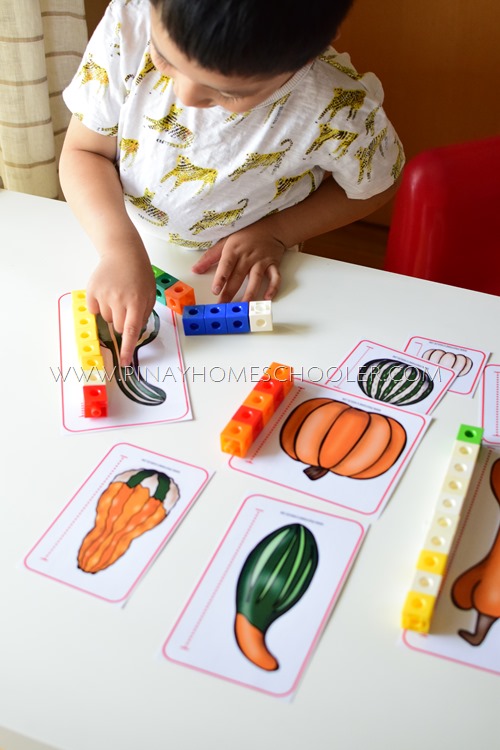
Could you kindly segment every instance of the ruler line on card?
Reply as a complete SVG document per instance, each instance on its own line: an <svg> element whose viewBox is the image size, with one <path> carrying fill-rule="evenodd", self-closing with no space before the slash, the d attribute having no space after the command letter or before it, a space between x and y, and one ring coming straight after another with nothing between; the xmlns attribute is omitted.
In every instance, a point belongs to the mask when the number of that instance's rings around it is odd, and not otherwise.
<svg viewBox="0 0 500 750"><path fill-rule="evenodd" d="M107 474L95 491L67 526L64 531L58 538L44 556L40 557L44 562L48 562L51 555L77 521L83 513L94 500L97 494L101 494L104 486L108 483L110 478L116 471L120 464L128 457L122 454L120 458Z"/></svg>
<svg viewBox="0 0 500 750"><path fill-rule="evenodd" d="M354 369L370 352L374 347L368 344L365 349L358 358L351 366ZM337 387L340 387L343 382L348 378L348 368L346 368L346 374L339 382Z"/></svg>
<svg viewBox="0 0 500 750"><path fill-rule="evenodd" d="M216 585L195 624L184 643L182 644L181 649L187 651L203 620L220 588L251 530L255 524L259 516L263 511L263 509L256 508L254 516L247 528L231 558Z"/></svg>

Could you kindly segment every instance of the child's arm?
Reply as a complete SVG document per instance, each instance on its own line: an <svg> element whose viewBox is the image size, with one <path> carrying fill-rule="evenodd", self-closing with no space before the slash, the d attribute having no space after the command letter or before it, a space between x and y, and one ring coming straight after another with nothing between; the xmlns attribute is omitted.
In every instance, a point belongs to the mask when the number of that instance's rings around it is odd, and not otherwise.
<svg viewBox="0 0 500 750"><path fill-rule="evenodd" d="M122 365L129 365L141 330L155 304L155 287L154 276L145 247L125 208L122 188L114 162L116 157L116 138L101 135L90 130L73 116L67 133L60 161L60 178L65 197L100 254L100 261L87 285L87 299L89 311L95 314L99 312L106 321L112 322L115 330L122 334L121 359Z"/></svg>
<svg viewBox="0 0 500 750"><path fill-rule="evenodd" d="M280 283L279 264L286 249L311 238L361 219L385 204L397 191L397 182L388 189L368 199L350 199L332 177L325 179L319 188L304 200L289 208L268 216L220 241L206 252L193 267L194 272L203 273L218 262L212 288L213 294L221 294L221 301L228 301L232 299L248 274L248 281L244 296L245 300L255 299L263 279L267 276L268 285L264 297L269 300L275 296Z"/></svg>

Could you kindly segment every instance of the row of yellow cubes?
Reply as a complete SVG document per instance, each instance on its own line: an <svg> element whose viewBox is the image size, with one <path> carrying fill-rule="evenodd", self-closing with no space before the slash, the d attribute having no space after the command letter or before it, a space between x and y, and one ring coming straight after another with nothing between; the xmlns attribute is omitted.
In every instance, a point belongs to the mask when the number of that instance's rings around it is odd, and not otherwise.
<svg viewBox="0 0 500 750"><path fill-rule="evenodd" d="M433 518L416 565L416 571L402 611L402 628L422 633L429 633L436 601L444 575L448 559L458 528L460 516L480 449L483 429L466 425L461 426L455 442L447 471L439 496Z"/></svg>
<svg viewBox="0 0 500 750"><path fill-rule="evenodd" d="M89 312L87 305L85 290L77 290L71 292L74 325L76 342L79 360L84 373L88 373L91 379L93 372L104 370L104 363L101 351L97 327L97 323L95 315Z"/></svg>

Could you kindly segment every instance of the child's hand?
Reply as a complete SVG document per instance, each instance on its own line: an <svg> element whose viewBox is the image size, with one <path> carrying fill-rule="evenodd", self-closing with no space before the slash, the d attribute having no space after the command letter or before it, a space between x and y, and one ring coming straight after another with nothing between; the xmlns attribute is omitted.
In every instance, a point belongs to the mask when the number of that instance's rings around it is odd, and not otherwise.
<svg viewBox="0 0 500 750"><path fill-rule="evenodd" d="M228 302L232 300L248 275L248 281L242 301L255 301L264 278L267 277L268 282L263 298L272 299L277 293L281 279L278 267L286 249L283 243L262 226L255 224L238 231L217 243L203 254L202 258L191 268L196 273L204 273L214 264L218 263L212 286L212 292L220 297L220 302Z"/></svg>
<svg viewBox="0 0 500 750"><path fill-rule="evenodd" d="M115 330L122 335L120 358L121 366L127 366L131 363L134 350L142 330L148 319L156 300L156 288L153 271L149 262L142 256L135 258L125 258L111 254L103 257L91 277L87 287L87 302L89 311L94 314L99 313L108 323L112 323Z"/></svg>

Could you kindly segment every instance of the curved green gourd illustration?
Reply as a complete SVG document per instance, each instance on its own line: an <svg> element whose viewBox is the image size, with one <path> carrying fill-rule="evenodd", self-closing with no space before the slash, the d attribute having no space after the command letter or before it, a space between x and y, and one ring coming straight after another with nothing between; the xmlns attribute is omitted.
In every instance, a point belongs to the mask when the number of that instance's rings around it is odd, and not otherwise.
<svg viewBox="0 0 500 750"><path fill-rule="evenodd" d="M98 314L96 316L99 338L103 346L111 351L118 386L127 398L139 404L155 406L163 403L166 399L166 393L160 388L149 383L142 376L139 365L138 350L152 341L158 336L160 321L158 314L153 310L134 350L133 356L132 367L121 367L120 362L120 351L122 336Z"/></svg>
<svg viewBox="0 0 500 750"><path fill-rule="evenodd" d="M418 403L427 397L433 390L433 382L426 371L415 366L391 359L374 359L360 367L357 380L360 388L368 397L385 402L401 406Z"/></svg>
<svg viewBox="0 0 500 750"><path fill-rule="evenodd" d="M265 634L271 624L296 604L308 589L318 564L318 548L313 534L301 524L293 524L277 529L263 539L250 553L243 566L237 583L235 633L236 641L243 654L258 667L270 671L278 669L278 662L265 645Z"/></svg>

